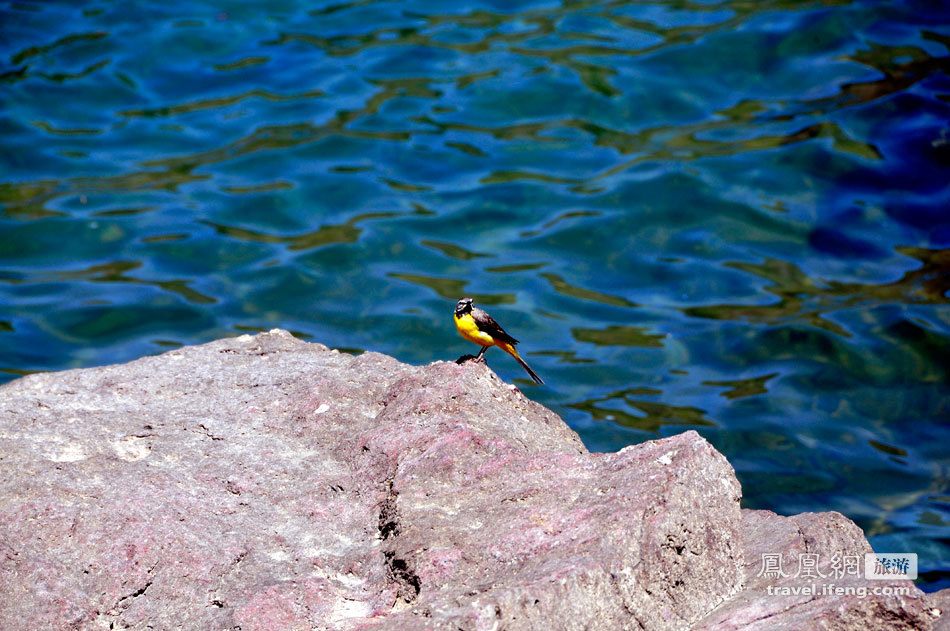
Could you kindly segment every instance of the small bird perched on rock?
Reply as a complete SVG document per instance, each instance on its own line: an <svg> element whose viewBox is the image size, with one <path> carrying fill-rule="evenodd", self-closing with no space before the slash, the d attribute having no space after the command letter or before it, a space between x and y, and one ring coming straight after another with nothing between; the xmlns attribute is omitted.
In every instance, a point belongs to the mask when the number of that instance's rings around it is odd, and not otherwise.
<svg viewBox="0 0 950 631"><path fill-rule="evenodd" d="M486 311L474 306L472 298L461 298L457 303L454 314L454 321L458 331L465 339L483 346L474 361L481 361L484 354L488 347L497 346L515 358L535 382L539 384L545 384L542 380L519 355L515 347L519 342L505 331Z"/></svg>

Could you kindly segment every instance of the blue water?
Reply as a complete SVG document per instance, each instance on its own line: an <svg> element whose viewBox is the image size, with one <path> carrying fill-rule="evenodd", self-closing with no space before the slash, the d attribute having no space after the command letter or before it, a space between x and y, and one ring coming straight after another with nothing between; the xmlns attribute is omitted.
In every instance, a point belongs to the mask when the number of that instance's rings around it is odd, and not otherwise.
<svg viewBox="0 0 950 631"><path fill-rule="evenodd" d="M351 352L372 349L418 364L473 352L450 322L455 300L469 294L520 340L524 355L549 385L535 388L515 362L496 349L486 355L493 369L563 416L593 450L605 451L695 427L730 458L743 484L745 506L786 512L838 510L858 522L879 552L918 552L924 590L950 586L950 73L950 7L940 2L747 1L531 2L164 2L0 3L0 380L32 372L121 362L181 345L278 327Z"/></svg>

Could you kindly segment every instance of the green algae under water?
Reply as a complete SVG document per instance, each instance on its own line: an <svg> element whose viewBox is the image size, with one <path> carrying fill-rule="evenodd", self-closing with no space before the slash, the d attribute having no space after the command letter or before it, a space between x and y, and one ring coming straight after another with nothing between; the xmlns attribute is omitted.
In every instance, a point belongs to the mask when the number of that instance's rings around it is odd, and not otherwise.
<svg viewBox="0 0 950 631"><path fill-rule="evenodd" d="M858 522L879 552L917 552L924 590L950 586L950 496L947 479L950 438L950 10L936 2L740 1L458 3L357 1L337 3L286 2L4 2L0 19L0 381L31 372L120 362L180 345L277 327L350 352L372 349L414 364L453 358L473 350L455 331L450 316L456 299L470 294L522 341L521 351L549 385L534 388L517 365L498 350L486 355L494 370L566 418L592 450L607 451L693 427L728 455L744 487L744 506L786 512L838 510Z"/></svg>

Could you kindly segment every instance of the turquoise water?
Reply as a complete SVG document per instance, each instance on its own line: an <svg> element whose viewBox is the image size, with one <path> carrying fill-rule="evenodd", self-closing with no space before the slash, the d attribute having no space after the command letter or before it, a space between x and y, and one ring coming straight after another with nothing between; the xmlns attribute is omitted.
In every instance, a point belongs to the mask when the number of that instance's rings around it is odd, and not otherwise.
<svg viewBox="0 0 950 631"><path fill-rule="evenodd" d="M857 521L879 552L918 552L924 590L950 586L950 387L950 9L938 2L755 1L583 2L192 2L142 2L3 2L0 29L0 381L30 372L114 363L188 344L276 327L352 352L375 350L419 364L474 351L455 331L450 317L457 298L469 294L522 342L522 353L549 385L535 388L515 362L496 349L486 355L495 371L562 415L593 450L605 451L695 427L731 459L744 486L745 506L786 512L837 510Z"/></svg>

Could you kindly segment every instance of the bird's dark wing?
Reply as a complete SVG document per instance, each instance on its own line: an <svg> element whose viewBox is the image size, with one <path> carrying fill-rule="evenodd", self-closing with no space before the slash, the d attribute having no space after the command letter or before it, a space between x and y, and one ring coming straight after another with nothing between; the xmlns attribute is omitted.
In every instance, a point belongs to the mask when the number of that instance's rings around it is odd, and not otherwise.
<svg viewBox="0 0 950 631"><path fill-rule="evenodd" d="M505 331L487 312L477 307L473 307L472 312L472 316L480 330L490 335L494 338L508 343L514 345L520 343Z"/></svg>

